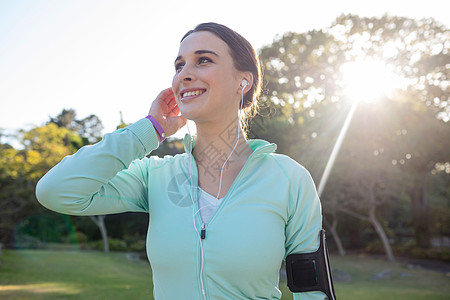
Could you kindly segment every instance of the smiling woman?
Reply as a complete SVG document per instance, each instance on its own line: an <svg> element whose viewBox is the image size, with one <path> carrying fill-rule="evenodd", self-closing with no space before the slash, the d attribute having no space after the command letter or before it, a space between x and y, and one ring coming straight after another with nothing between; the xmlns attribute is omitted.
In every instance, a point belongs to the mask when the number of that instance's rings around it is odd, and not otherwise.
<svg viewBox="0 0 450 300"><path fill-rule="evenodd" d="M331 276L322 228L321 205L312 179L307 170L285 155L275 154L276 145L262 140L246 140L241 123L242 111L255 107L261 86L261 70L256 52L247 40L226 26L214 23L203 23L185 35L180 44L171 88L164 89L152 103L148 116L125 128L106 135L99 143L79 150L75 155L66 157L39 181L36 192L38 200L46 207L62 213L77 215L93 215L133 211L150 213L147 240L147 253L152 269L155 299L280 299L279 272L282 261L292 262L292 268L286 268L295 299L313 300L333 299ZM198 135L185 137L185 154L167 157L162 159L149 155L165 137L175 134L188 120L195 121Z"/></svg>

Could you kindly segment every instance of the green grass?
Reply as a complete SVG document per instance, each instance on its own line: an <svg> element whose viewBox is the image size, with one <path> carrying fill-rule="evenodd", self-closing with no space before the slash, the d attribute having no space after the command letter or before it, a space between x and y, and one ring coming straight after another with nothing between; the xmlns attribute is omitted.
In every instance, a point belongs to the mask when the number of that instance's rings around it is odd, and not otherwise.
<svg viewBox="0 0 450 300"><path fill-rule="evenodd" d="M17 251L5 250L0 258L0 299L125 299L129 300L140 299L152 299L152 289L151 272L148 262L127 260L124 253L113 253L70 251L24 250Z"/></svg>
<svg viewBox="0 0 450 300"><path fill-rule="evenodd" d="M360 299L369 300L396 300L409 299L420 300L443 299L450 300L450 276L441 273L419 269L409 269L406 264L396 263L390 263L383 259L375 259L370 257L354 256L341 257L339 256L331 256L330 261L333 269L343 270L350 274L352 281L349 283L335 282L335 290L337 299L352 300ZM390 270L393 274L392 278L388 279L375 280L371 279L373 275L385 270ZM282 299L292 299L292 296L287 295ZM401 274L408 275L408 277L402 277ZM282 290L284 295L286 290Z"/></svg>
<svg viewBox="0 0 450 300"><path fill-rule="evenodd" d="M107 254L100 252L32 250L5 250L0 258L0 299L125 299L129 300L140 299L152 299L151 269L146 261L132 261L127 259L125 253L111 253ZM440 273L416 269L411 270L399 263L393 264L381 259L354 256L344 257L331 256L331 262L334 269L343 270L349 273L353 281L349 283L334 283L338 300L363 299L367 300L392 299L449 299L450 291L450 277ZM394 276L390 279L371 280L372 275L383 270L391 270ZM292 295L288 292L285 282L281 282L280 287L284 295L283 300L292 299ZM409 277L402 277L401 273L408 273Z"/></svg>

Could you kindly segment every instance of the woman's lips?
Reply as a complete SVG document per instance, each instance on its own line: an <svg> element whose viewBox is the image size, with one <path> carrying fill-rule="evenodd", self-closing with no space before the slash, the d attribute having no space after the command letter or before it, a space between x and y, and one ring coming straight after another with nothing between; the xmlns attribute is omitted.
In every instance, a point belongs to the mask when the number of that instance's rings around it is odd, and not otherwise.
<svg viewBox="0 0 450 300"><path fill-rule="evenodd" d="M181 95L181 101L186 101L197 97L203 94L203 93L207 91L204 89L188 89L190 90L185 90L180 93Z"/></svg>

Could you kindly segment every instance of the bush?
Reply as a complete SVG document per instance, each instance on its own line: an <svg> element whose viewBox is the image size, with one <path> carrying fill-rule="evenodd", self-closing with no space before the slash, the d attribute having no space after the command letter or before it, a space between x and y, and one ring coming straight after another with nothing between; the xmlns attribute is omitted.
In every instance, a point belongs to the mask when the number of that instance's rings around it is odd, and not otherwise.
<svg viewBox="0 0 450 300"><path fill-rule="evenodd" d="M20 249L41 249L45 248L45 243L44 243L39 239L35 237L24 234L20 234L15 237L14 246L15 248Z"/></svg>
<svg viewBox="0 0 450 300"><path fill-rule="evenodd" d="M435 260L438 260L446 262L450 262L450 250L449 248L445 248L439 247L441 248L435 248L427 249L427 258Z"/></svg>
<svg viewBox="0 0 450 300"><path fill-rule="evenodd" d="M109 246L110 251L126 251L128 250L125 241L118 239L109 238L108 240ZM99 240L88 243L89 248L95 250L104 251L104 247L103 240Z"/></svg>
<svg viewBox="0 0 450 300"><path fill-rule="evenodd" d="M365 250L367 253L374 254L384 254L385 252L384 248L381 242L377 240L371 242L366 245Z"/></svg>
<svg viewBox="0 0 450 300"><path fill-rule="evenodd" d="M130 250L128 251L139 252L145 252L146 250L146 241L144 240L139 240L129 245L128 249Z"/></svg>
<svg viewBox="0 0 450 300"><path fill-rule="evenodd" d="M73 232L74 225L70 216L59 214L49 211L45 211L45 212L28 216L19 222L15 229L15 234L24 236L33 237L44 243L57 243L64 242L64 237L65 237Z"/></svg>
<svg viewBox="0 0 450 300"><path fill-rule="evenodd" d="M109 247L111 251L126 251L128 250L126 242L122 240L118 239L109 238L108 240L109 242Z"/></svg>
<svg viewBox="0 0 450 300"><path fill-rule="evenodd" d="M393 249L395 255L407 257L410 257L411 255L411 250L417 247L414 240L411 240L407 242L402 244L392 245L392 249Z"/></svg>
<svg viewBox="0 0 450 300"><path fill-rule="evenodd" d="M416 246L414 240L401 245L391 245L395 256L400 256L409 258L420 259L429 259L442 261L446 262L450 262L450 249L442 247L434 248L421 248ZM384 254L384 249L380 241L374 241L369 243L368 243L365 249L366 252L372 254Z"/></svg>
<svg viewBox="0 0 450 300"><path fill-rule="evenodd" d="M427 257L427 253L426 249L416 247L412 249L411 250L410 255L412 258L421 259L426 259Z"/></svg>
<svg viewBox="0 0 450 300"><path fill-rule="evenodd" d="M72 232L62 239L64 243L75 244L79 244L81 245L86 244L87 240L87 236L83 233L78 231L74 232Z"/></svg>
<svg viewBox="0 0 450 300"><path fill-rule="evenodd" d="M412 243L401 245L397 245L393 246L393 248L395 255L411 258L418 259L429 259L442 261L446 262L450 262L450 249L442 247L434 248L421 248L416 246Z"/></svg>

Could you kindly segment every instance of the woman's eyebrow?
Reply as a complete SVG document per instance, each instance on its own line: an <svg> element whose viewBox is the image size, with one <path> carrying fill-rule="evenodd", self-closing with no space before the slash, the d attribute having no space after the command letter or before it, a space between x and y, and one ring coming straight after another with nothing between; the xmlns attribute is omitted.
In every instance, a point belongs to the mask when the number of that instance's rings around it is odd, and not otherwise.
<svg viewBox="0 0 450 300"><path fill-rule="evenodd" d="M215 52L211 50L198 50L193 53L197 55L204 54L212 54L218 57L220 56ZM182 58L182 56L178 56L175 60L174 63L175 63Z"/></svg>

